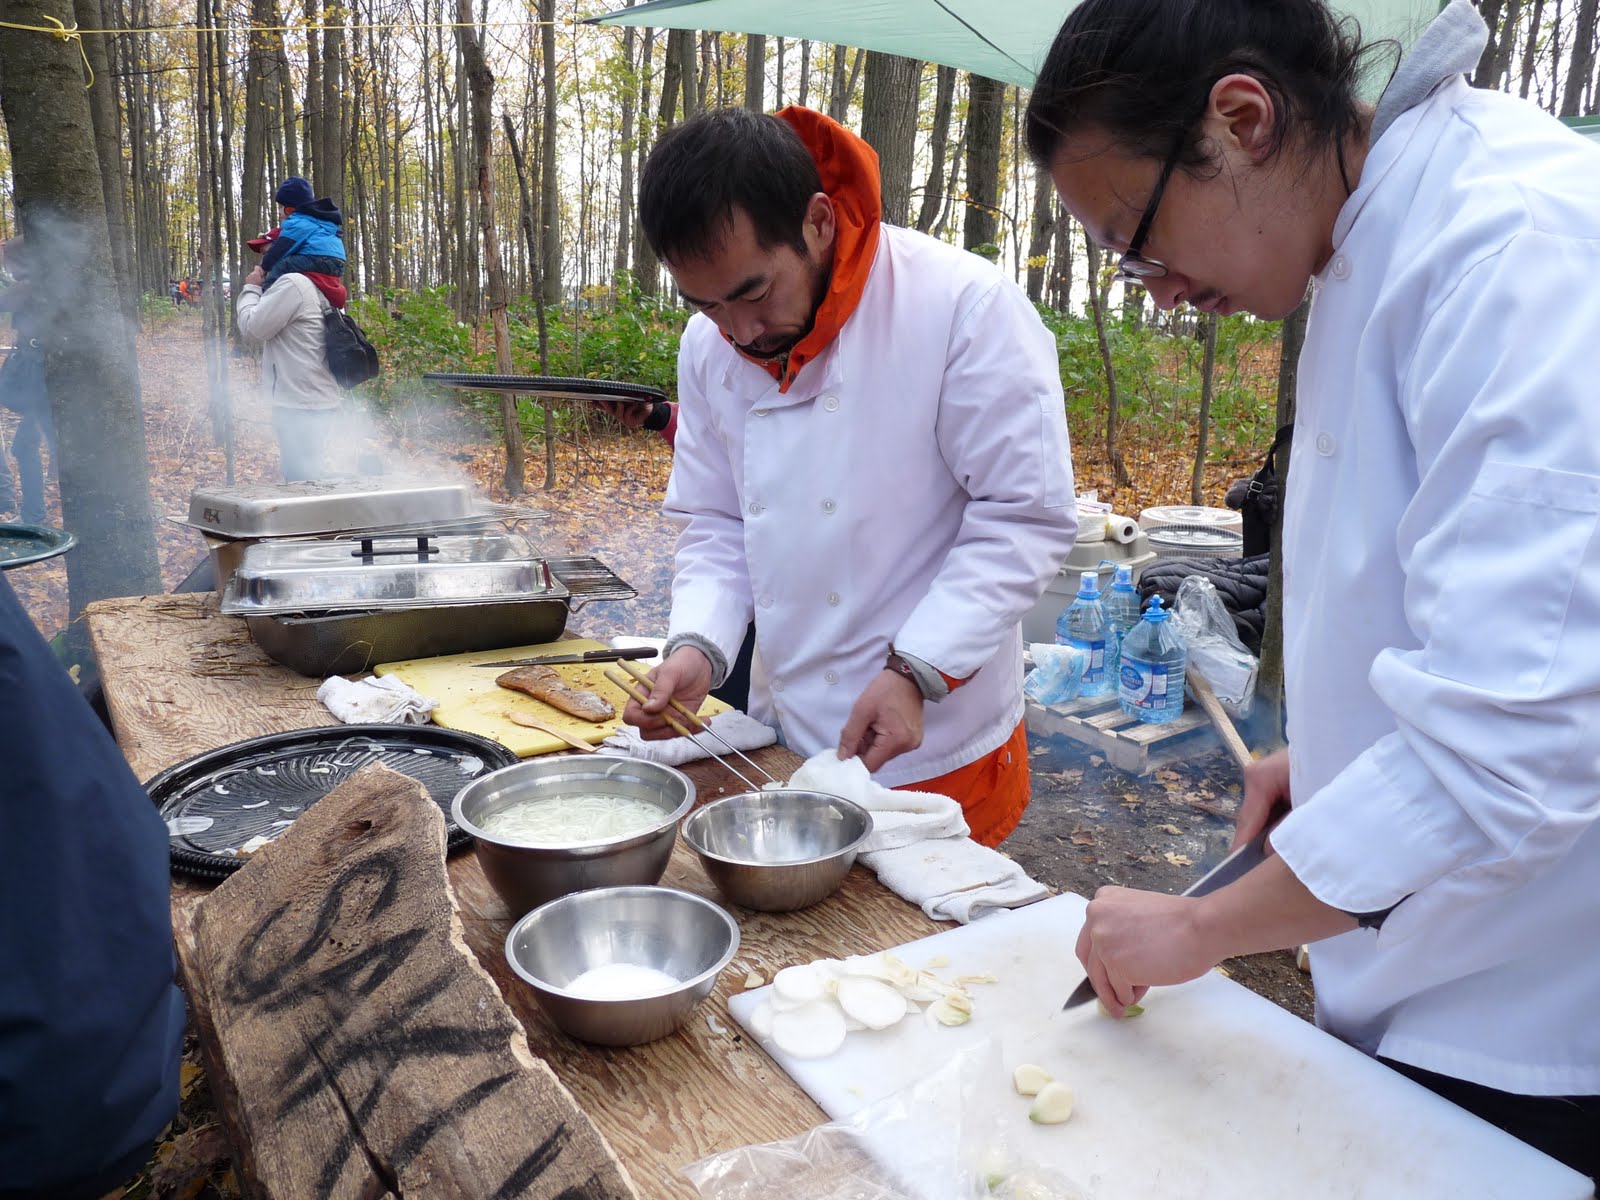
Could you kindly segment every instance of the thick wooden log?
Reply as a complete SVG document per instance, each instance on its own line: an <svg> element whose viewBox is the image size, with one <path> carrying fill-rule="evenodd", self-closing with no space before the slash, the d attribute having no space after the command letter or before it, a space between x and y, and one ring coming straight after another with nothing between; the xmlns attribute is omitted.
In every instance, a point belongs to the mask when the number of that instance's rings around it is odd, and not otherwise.
<svg viewBox="0 0 1600 1200"><path fill-rule="evenodd" d="M265 1198L368 1198L376 1196L607 1200L638 1195L612 1150L546 1064L531 1054L521 1027L465 942L446 882L443 821L415 780L372 766L321 801L198 906L194 921L197 1003L234 1090L253 1101L242 1107L244 1174Z"/></svg>

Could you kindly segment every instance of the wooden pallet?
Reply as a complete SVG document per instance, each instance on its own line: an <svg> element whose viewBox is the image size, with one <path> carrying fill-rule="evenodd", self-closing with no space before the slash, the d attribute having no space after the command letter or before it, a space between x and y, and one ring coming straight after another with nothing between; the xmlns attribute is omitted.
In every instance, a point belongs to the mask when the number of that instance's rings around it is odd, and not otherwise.
<svg viewBox="0 0 1600 1200"><path fill-rule="evenodd" d="M1143 723L1123 712L1114 694L1043 707L1031 700L1026 700L1026 724L1031 734L1064 735L1093 748L1118 769L1141 775L1166 763L1215 750L1220 743L1203 709L1191 702L1177 720L1166 724Z"/></svg>

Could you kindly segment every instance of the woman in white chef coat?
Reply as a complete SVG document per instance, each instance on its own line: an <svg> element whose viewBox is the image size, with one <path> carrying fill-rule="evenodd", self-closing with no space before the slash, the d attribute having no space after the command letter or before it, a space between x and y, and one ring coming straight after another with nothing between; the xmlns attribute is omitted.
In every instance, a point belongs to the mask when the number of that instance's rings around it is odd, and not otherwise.
<svg viewBox="0 0 1600 1200"><path fill-rule="evenodd" d="M1282 318L1314 287L1285 508L1285 642L1289 748L1248 771L1237 838L1252 836L1282 799L1294 806L1271 836L1276 855L1235 884L1199 900L1107 887L1092 901L1077 949L1103 1001L1117 1013L1148 987L1190 980L1228 956L1310 943L1321 1026L1591 1176L1600 1170L1600 459L1600 152L1528 102L1467 86L1488 32L1467 0L1449 6L1401 61L1374 109L1355 99L1363 64L1392 68L1396 56L1370 56L1319 0L1088 0L1069 15L1043 66L1027 112L1027 141L1072 213L1159 304Z"/></svg>

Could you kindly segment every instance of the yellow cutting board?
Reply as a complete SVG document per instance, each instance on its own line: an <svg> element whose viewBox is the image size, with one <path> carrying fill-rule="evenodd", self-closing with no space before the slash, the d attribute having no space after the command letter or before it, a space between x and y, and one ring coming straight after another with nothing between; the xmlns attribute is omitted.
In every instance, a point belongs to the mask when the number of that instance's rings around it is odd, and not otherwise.
<svg viewBox="0 0 1600 1200"><path fill-rule="evenodd" d="M511 710L535 717L591 744L597 744L617 728L628 697L605 677L605 669L621 670L615 662L553 665L554 669L571 685L597 693L611 703L618 714L611 720L596 724L568 714L530 696L498 686L494 681L502 671L473 664L544 655L576 653L607 648L603 643L585 638L382 664L373 669L378 676L393 675L423 695L439 701L432 718L440 726L490 737L524 758L571 748L550 734L515 724L504 715ZM707 718L732 707L710 697L701 705L700 714Z"/></svg>

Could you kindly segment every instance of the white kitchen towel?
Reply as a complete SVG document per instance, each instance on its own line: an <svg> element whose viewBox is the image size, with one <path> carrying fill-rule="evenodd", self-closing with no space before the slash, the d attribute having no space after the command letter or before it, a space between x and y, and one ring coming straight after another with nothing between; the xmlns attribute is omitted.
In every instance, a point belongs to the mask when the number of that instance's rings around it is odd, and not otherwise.
<svg viewBox="0 0 1600 1200"><path fill-rule="evenodd" d="M324 681L316 696L340 722L350 724L382 723L415 724L427 724L438 702L417 692L396 677L371 677L361 680L350 680L336 675Z"/></svg>
<svg viewBox="0 0 1600 1200"><path fill-rule="evenodd" d="M868 810L873 816L873 830L860 848L861 853L893 849L932 838L965 837L970 831L957 801L935 793L892 790L874 781L859 756L841 762L832 748L812 756L795 772L788 786L841 796Z"/></svg>
<svg viewBox="0 0 1600 1200"><path fill-rule="evenodd" d="M949 837L921 841L894 849L861 854L860 860L873 870L883 884L908 901L918 904L930 919L956 921L964 924L988 915L1043 899L1049 894L1045 886L1029 877L1021 867L1003 854L965 837Z"/></svg>
<svg viewBox="0 0 1600 1200"><path fill-rule="evenodd" d="M712 756L690 739L683 737L649 741L642 738L635 727L621 725L601 743L604 748L658 764L675 766ZM728 710L709 719L706 723L729 743L744 752L775 744L778 735L774 729L737 710ZM734 764L748 775L749 771L717 738L703 732L696 735L718 755L731 757ZM751 782L760 783L763 778L755 778Z"/></svg>

